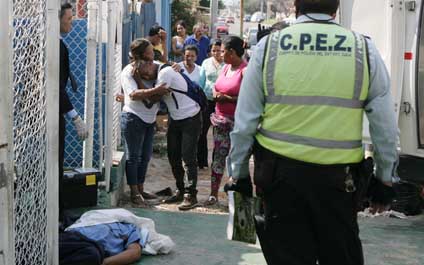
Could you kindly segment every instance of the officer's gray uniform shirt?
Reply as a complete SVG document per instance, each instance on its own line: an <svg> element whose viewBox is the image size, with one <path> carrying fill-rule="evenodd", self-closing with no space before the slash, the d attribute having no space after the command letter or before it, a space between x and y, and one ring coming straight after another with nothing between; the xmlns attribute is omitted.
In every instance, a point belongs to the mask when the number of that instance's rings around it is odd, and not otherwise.
<svg viewBox="0 0 424 265"><path fill-rule="evenodd" d="M369 121L369 126L372 142L374 146L374 156L377 166L376 176L382 181L391 182L397 162L398 157L397 150L397 140L398 132L393 102L390 90L390 79L384 63L376 48L372 42L367 39L369 54L370 80L369 94L366 100L365 112ZM242 82L235 114L235 124L234 129L231 134L231 150L227 160L228 175L236 179L249 176L249 160L254 139L258 126L260 123L260 118L264 110L265 100L263 88L263 74L262 69L263 59L265 55L265 44L268 37L264 37L257 45L249 63ZM317 20L328 20L332 18L324 14L307 14ZM296 24L312 20L306 16L301 16L296 20Z"/></svg>

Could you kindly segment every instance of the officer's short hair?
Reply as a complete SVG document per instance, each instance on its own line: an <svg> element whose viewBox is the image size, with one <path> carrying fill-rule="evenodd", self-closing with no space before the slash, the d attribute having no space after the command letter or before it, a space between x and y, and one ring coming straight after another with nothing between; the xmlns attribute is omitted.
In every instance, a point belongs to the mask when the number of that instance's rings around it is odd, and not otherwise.
<svg viewBox="0 0 424 265"><path fill-rule="evenodd" d="M295 3L296 11L302 13L300 14L315 13L323 13L331 15L335 13L336 13L337 10L339 6L340 1L338 0L295 0Z"/></svg>

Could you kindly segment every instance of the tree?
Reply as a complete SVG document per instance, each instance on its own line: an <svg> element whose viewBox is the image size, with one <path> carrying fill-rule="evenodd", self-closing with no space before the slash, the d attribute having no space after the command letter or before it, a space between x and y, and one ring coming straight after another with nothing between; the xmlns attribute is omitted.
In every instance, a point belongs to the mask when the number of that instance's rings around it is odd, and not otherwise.
<svg viewBox="0 0 424 265"><path fill-rule="evenodd" d="M209 8L210 6L210 0L200 0L199 3L200 6ZM224 9L225 7L225 6L222 0L218 0L218 9Z"/></svg>
<svg viewBox="0 0 424 265"><path fill-rule="evenodd" d="M172 36L176 35L175 23L180 20L182 20L186 23L187 27L186 29L188 34L191 32L194 25L196 21L192 18L195 17L195 13L194 15L191 10L192 4L190 0L174 0L172 3L171 20Z"/></svg>

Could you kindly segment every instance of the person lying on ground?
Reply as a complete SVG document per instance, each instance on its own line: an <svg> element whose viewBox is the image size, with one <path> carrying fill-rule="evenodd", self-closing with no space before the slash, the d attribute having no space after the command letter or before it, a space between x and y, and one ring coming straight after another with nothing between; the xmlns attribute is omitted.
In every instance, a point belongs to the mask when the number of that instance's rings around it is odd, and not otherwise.
<svg viewBox="0 0 424 265"><path fill-rule="evenodd" d="M131 264L139 260L142 254L142 250L145 246L149 236L149 231L146 229L140 229L133 224L116 222L114 223L99 224L90 226L71 228L68 232L78 233L87 238L96 242L104 251L104 259L102 265L122 265Z"/></svg>

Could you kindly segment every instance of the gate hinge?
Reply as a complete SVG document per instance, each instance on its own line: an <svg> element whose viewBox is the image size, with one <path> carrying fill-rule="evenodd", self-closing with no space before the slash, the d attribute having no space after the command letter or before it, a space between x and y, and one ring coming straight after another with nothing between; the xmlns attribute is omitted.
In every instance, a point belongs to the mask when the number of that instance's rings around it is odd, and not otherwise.
<svg viewBox="0 0 424 265"><path fill-rule="evenodd" d="M7 181L7 175L4 165L4 163L0 163L0 188L2 188L6 187L8 182Z"/></svg>
<svg viewBox="0 0 424 265"><path fill-rule="evenodd" d="M410 103L408 102L403 102L400 108L401 111L408 115L409 114L410 114L412 108Z"/></svg>
<svg viewBox="0 0 424 265"><path fill-rule="evenodd" d="M407 10L412 12L416 10L416 1L407 1L405 2L406 8Z"/></svg>

